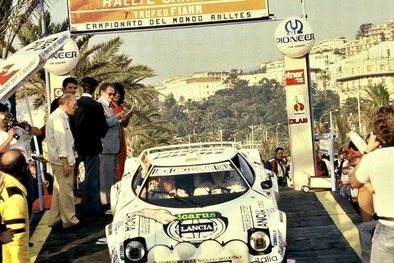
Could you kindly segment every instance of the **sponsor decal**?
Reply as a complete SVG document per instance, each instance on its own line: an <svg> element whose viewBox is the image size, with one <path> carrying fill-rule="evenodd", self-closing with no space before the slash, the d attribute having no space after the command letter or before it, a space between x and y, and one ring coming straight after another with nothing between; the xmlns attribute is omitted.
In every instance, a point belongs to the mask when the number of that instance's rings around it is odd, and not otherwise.
<svg viewBox="0 0 394 263"><path fill-rule="evenodd" d="M125 230L126 232L131 231L136 229L136 215L133 213L129 213L125 215Z"/></svg>
<svg viewBox="0 0 394 263"><path fill-rule="evenodd" d="M277 230L272 230L272 240L273 240L272 242L273 246L277 246L278 244L278 234Z"/></svg>
<svg viewBox="0 0 394 263"><path fill-rule="evenodd" d="M268 218L267 214L265 210L261 210L259 211L255 211L255 215L256 225L257 227L262 228L268 229Z"/></svg>
<svg viewBox="0 0 394 263"><path fill-rule="evenodd" d="M312 31L310 24L305 20L301 18L289 18L282 21L278 26L275 31L275 40L277 47L281 53L289 57L293 58L297 58L301 57L305 55L310 51L313 46L315 39L314 33Z"/></svg>
<svg viewBox="0 0 394 263"><path fill-rule="evenodd" d="M214 239L222 235L226 231L228 224L228 219L224 217L218 212L202 212L200 213L194 213L180 214L176 215L177 220L173 221L167 225L164 225L164 230L167 235L171 238L177 241L202 241L208 239Z"/></svg>
<svg viewBox="0 0 394 263"><path fill-rule="evenodd" d="M276 262L278 261L278 257L274 255L275 256L266 255L268 256L259 257L255 258L255 262L254 260L253 263L257 262L261 262L259 263L264 262L262 263L267 262Z"/></svg>
<svg viewBox="0 0 394 263"><path fill-rule="evenodd" d="M152 169L151 175L156 176L164 175L177 174L175 175L183 174L200 173L216 171L232 171L234 170L229 162L223 162L223 163L207 165L194 166L174 167L169 168L167 167L156 167Z"/></svg>
<svg viewBox="0 0 394 263"><path fill-rule="evenodd" d="M286 85L289 86L294 85L298 85L305 84L305 74L304 69L297 69L295 70L287 70L285 75L286 79Z"/></svg>
<svg viewBox="0 0 394 263"><path fill-rule="evenodd" d="M289 119L289 125L293 125L304 124L308 123L308 118L306 117L302 117L304 118L295 118Z"/></svg>
<svg viewBox="0 0 394 263"><path fill-rule="evenodd" d="M242 206L240 207L242 220L244 228L244 232L245 232L249 229L253 228L253 222L251 208L250 206Z"/></svg>
<svg viewBox="0 0 394 263"><path fill-rule="evenodd" d="M302 95L299 95L294 97L293 111L294 115L299 116L305 115L305 106L304 99Z"/></svg>

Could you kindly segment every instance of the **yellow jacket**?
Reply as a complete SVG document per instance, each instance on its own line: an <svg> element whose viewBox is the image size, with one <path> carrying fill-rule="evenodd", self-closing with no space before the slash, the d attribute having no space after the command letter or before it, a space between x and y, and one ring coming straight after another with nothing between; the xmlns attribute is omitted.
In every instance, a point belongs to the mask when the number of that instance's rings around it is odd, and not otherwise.
<svg viewBox="0 0 394 263"><path fill-rule="evenodd" d="M0 204L0 213L2 221L6 226L14 231L13 241L7 244L3 245L3 250L2 254L4 263L10 262L11 263L16 263L20 262L23 263L30 262L29 251L29 225L27 201L26 196L27 192L22 183L12 176L5 174L5 187L1 193Z"/></svg>

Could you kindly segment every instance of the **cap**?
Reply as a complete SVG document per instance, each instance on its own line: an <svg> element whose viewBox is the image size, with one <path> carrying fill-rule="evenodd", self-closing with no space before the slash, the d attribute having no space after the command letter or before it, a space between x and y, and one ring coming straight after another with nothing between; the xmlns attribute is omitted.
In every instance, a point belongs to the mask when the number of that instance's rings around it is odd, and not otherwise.
<svg viewBox="0 0 394 263"><path fill-rule="evenodd" d="M81 84L83 86L87 86L91 88L96 88L98 85L99 84L97 80L91 77L84 77L83 79L82 77Z"/></svg>

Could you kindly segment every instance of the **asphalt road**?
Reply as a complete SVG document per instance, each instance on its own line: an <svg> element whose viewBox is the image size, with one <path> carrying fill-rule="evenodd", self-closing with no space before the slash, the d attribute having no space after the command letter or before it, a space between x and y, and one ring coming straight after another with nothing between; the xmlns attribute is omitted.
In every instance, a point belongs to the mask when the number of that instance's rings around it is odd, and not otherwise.
<svg viewBox="0 0 394 263"><path fill-rule="evenodd" d="M281 198L279 206L287 215L288 232L287 237L287 257L298 262L324 262L359 262L360 248L356 226L360 222L360 218L348 202L337 193L328 191L304 193L287 188L281 188ZM112 220L112 215L104 215L94 219L81 217L83 225L75 229L52 229L47 226L47 213L40 212L35 214L31 226L31 241L35 244L30 250L32 257L30 262L54 262L58 263L75 262L98 263L110 261L107 245L103 244L95 244L99 239L105 237L104 227ZM77 205L77 216L80 209Z"/></svg>
<svg viewBox="0 0 394 263"><path fill-rule="evenodd" d="M39 212L34 215L31 225L31 241L34 246L30 248L31 262L54 262L58 263L75 262L83 263L110 262L107 244L95 244L99 239L105 237L105 232L104 228L106 224L110 223L112 219L112 215L103 215L96 218L84 218L79 212L80 209L77 205L77 216L80 218L82 225L72 229L53 228L47 227L47 212Z"/></svg>

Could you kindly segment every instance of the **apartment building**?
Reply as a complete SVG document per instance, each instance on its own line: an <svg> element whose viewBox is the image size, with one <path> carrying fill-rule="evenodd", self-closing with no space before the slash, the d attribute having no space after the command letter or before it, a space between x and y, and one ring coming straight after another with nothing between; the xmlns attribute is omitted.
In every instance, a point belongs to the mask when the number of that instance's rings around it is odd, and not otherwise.
<svg viewBox="0 0 394 263"><path fill-rule="evenodd" d="M349 97L363 96L364 94L363 89L370 85L383 83L391 95L394 96L394 41L385 41L357 55L348 58L336 63L330 67L331 81L331 86L335 88L339 95L342 103Z"/></svg>
<svg viewBox="0 0 394 263"><path fill-rule="evenodd" d="M228 88L228 85L223 82L228 73L222 72L201 72L193 74L189 77L179 77L172 79L164 81L160 87L155 88L161 93L160 100L164 100L164 97L173 94L175 100L181 103L190 99L194 101L201 101L209 96L214 95L216 91L223 89Z"/></svg>

